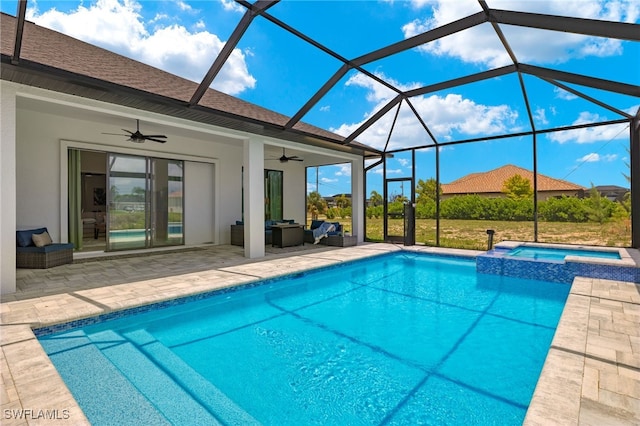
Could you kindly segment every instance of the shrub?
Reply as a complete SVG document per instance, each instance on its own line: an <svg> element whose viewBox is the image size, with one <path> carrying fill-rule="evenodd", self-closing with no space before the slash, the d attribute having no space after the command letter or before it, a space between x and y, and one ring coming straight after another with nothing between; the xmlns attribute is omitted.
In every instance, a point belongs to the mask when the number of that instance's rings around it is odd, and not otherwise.
<svg viewBox="0 0 640 426"><path fill-rule="evenodd" d="M435 200L431 199L427 199L416 204L416 219L436 219L436 204Z"/></svg>
<svg viewBox="0 0 640 426"><path fill-rule="evenodd" d="M542 221L555 222L587 222L587 214L584 207L584 200L574 197L564 196L560 198L551 198L547 200L538 202L538 219Z"/></svg>

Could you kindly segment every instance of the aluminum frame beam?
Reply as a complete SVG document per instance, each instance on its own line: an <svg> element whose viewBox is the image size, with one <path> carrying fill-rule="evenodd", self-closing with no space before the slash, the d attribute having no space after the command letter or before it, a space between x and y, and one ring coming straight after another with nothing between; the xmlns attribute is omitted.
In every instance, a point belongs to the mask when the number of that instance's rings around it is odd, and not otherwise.
<svg viewBox="0 0 640 426"><path fill-rule="evenodd" d="M539 77L562 81L612 92L636 97L640 97L640 86L587 76L582 74L578 74L530 65L520 63L518 67L521 72Z"/></svg>
<svg viewBox="0 0 640 426"><path fill-rule="evenodd" d="M533 28L600 37L634 41L640 41L640 25L636 24L581 18L511 11L496 9L490 9L488 20L491 22Z"/></svg>
<svg viewBox="0 0 640 426"><path fill-rule="evenodd" d="M251 9L247 10L214 61L209 70L192 96L189 102L189 107L197 104L202 98L217 75L220 71L246 31L257 14L261 11L269 8L276 4L279 0L258 0Z"/></svg>
<svg viewBox="0 0 640 426"><path fill-rule="evenodd" d="M427 43L456 33L483 23L488 21L485 12L477 12L477 13L423 33L358 57L352 60L355 65L360 66L419 46Z"/></svg>
<svg viewBox="0 0 640 426"><path fill-rule="evenodd" d="M20 61L20 57L22 44L22 40L24 31L24 27L26 15L27 0L19 0L17 8L17 19L15 40L14 47L13 55L11 59L12 64L17 65Z"/></svg>
<svg viewBox="0 0 640 426"><path fill-rule="evenodd" d="M444 90L463 85L473 83L479 81L501 76L515 72L517 69L516 65L508 65L503 67L481 72L434 84L411 90L405 92L404 95L410 98L416 96L423 95L437 91Z"/></svg>
<svg viewBox="0 0 640 426"><path fill-rule="evenodd" d="M630 181L631 193L631 243L632 247L640 249L640 108L630 122L630 162L631 168L630 173L631 177Z"/></svg>

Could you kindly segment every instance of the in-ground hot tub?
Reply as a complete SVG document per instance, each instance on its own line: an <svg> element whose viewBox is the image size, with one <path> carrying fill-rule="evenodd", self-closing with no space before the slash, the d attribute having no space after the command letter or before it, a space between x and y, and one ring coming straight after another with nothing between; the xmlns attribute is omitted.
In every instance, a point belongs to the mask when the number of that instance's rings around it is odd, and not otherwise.
<svg viewBox="0 0 640 426"><path fill-rule="evenodd" d="M537 260L564 261L567 256L572 256L621 260L619 249L606 249L580 248L571 248L551 247L523 244L509 250L505 255L511 257Z"/></svg>
<svg viewBox="0 0 640 426"><path fill-rule="evenodd" d="M530 278L556 282L572 283L576 276L607 279L640 283L640 270L625 248L618 248L547 244L516 242L501 242L492 250L477 256L477 272L483 273L503 275L515 277Z"/></svg>

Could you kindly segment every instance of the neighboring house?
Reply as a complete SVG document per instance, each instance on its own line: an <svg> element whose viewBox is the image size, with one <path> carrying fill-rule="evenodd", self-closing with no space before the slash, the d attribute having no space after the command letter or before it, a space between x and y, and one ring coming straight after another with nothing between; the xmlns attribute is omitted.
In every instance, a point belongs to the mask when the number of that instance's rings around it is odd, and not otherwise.
<svg viewBox="0 0 640 426"><path fill-rule="evenodd" d="M19 56L15 57L17 18L0 13L0 44L2 59L0 87L0 153L0 270L1 294L15 292L16 274L16 230L46 226L55 242L65 242L80 237L96 223L96 216L106 210L107 232L103 250L144 249L170 245L229 244L231 224L240 219L245 221L245 256L255 258L265 255L264 236L265 210L265 168L282 178L269 183L269 190L278 192L282 216L305 223L305 166L351 163L354 200L353 228L360 241L364 235L363 157L378 152L358 143L344 144L344 137L301 122L285 128L290 118L209 88L198 102L190 102L199 84L26 21ZM129 140L122 129L136 131L136 119L143 134L166 135L166 143ZM305 161L273 162L286 147L287 155L302 155ZM134 230L122 228L134 220L148 222L136 224L139 232L126 240L117 236Z"/></svg>
<svg viewBox="0 0 640 426"><path fill-rule="evenodd" d="M630 189L614 185L600 185L594 187L600 194L602 196L612 201L623 201L627 193L629 193Z"/></svg>
<svg viewBox="0 0 640 426"><path fill-rule="evenodd" d="M472 173L447 184L442 184L442 198L444 199L459 195L475 194L487 197L504 197L507 195L503 191L504 185L506 181L515 175L519 175L531 182L531 186L533 189L533 172L529 170L513 165L506 165L486 172ZM538 200L545 200L549 198L563 196L583 196L586 189L579 185L566 181L549 177L538 173L537 187L538 193Z"/></svg>
<svg viewBox="0 0 640 426"><path fill-rule="evenodd" d="M323 198L327 204L327 207L331 208L337 206L336 201L336 199L344 195L348 200L351 200L351 195L352 194L349 193L345 194L336 194L332 196L323 197Z"/></svg>

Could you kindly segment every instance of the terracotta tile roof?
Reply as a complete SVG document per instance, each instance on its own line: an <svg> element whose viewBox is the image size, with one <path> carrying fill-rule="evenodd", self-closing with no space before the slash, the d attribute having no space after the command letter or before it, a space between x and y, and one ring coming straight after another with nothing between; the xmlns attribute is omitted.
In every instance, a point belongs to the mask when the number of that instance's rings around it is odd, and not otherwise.
<svg viewBox="0 0 640 426"><path fill-rule="evenodd" d="M199 84L185 79L63 34L26 21L24 27L23 38L20 59L25 60L123 86L188 103ZM198 105L217 110L226 113L282 127L289 121L289 117L242 100L213 89L209 88ZM0 13L0 50L2 55L13 56L17 19L13 16ZM294 130L343 142L344 137L305 123L296 123Z"/></svg>
<svg viewBox="0 0 640 426"><path fill-rule="evenodd" d="M503 189L505 181L517 174L529 180L533 186L533 172L523 168L512 165L506 165L496 169L480 173L472 173L456 180L448 184L442 184L442 188L443 194L472 194L495 193L501 193ZM585 188L567 181L556 179L538 173L538 191L573 191L584 190Z"/></svg>

